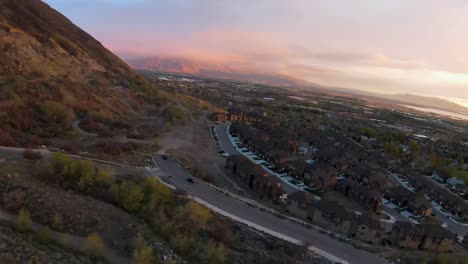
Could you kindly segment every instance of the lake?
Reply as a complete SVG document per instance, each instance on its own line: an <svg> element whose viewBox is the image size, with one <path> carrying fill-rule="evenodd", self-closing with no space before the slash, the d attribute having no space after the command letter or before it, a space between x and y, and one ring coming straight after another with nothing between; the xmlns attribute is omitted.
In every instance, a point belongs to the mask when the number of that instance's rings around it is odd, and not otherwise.
<svg viewBox="0 0 468 264"><path fill-rule="evenodd" d="M438 109L422 107L419 107L407 105L400 105L402 106L416 110L420 111L433 113L450 117L459 119L468 120L468 115L452 112Z"/></svg>

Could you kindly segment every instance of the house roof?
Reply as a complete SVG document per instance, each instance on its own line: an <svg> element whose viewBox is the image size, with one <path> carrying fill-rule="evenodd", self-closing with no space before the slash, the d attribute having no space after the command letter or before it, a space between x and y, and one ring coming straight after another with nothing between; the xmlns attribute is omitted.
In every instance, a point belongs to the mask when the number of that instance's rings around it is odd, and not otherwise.
<svg viewBox="0 0 468 264"><path fill-rule="evenodd" d="M419 229L412 223L408 221L398 221L394 224L393 228L394 230L398 228L399 232L405 235L415 235L422 236L423 234L423 232Z"/></svg>
<svg viewBox="0 0 468 264"><path fill-rule="evenodd" d="M337 217L343 220L350 220L351 218L350 216L344 207L337 202L338 201L327 199L321 199L317 205L317 209L322 212L332 216L333 217Z"/></svg>
<svg viewBox="0 0 468 264"><path fill-rule="evenodd" d="M234 107L230 107L229 109L228 107L228 112L231 114L239 115L242 114L242 110L240 108Z"/></svg>
<svg viewBox="0 0 468 264"><path fill-rule="evenodd" d="M417 193L411 193L408 199L410 204L416 207L426 206L424 207L429 208L431 208L432 207L430 202L426 199L423 193L419 192Z"/></svg>
<svg viewBox="0 0 468 264"><path fill-rule="evenodd" d="M407 199L413 193L404 187L400 186L393 186L395 187L391 187L385 190L385 194L393 198L402 199Z"/></svg>
<svg viewBox="0 0 468 264"><path fill-rule="evenodd" d="M374 214L365 212L367 213L363 213L359 216L356 219L357 224L361 225L365 225L371 229L378 230L383 230L383 228L380 224L380 222L378 216Z"/></svg>
<svg viewBox="0 0 468 264"><path fill-rule="evenodd" d="M427 236L440 239L456 239L455 235L439 225L435 224L421 224L420 226L419 224L419 229L423 231Z"/></svg>
<svg viewBox="0 0 468 264"><path fill-rule="evenodd" d="M368 199L373 199L377 200L380 199L381 194L378 190L372 189L359 183L356 181L347 178L343 178L338 180L337 181L337 185L340 186L350 186L350 190L354 193L358 193L363 195Z"/></svg>
<svg viewBox="0 0 468 264"><path fill-rule="evenodd" d="M308 163L303 159L296 159L292 161L288 164L288 167L291 169L303 172L304 171L309 167L312 165Z"/></svg>
<svg viewBox="0 0 468 264"><path fill-rule="evenodd" d="M288 200L296 201L300 203L312 204L314 200L314 196L312 194L302 191L296 191L288 195Z"/></svg>

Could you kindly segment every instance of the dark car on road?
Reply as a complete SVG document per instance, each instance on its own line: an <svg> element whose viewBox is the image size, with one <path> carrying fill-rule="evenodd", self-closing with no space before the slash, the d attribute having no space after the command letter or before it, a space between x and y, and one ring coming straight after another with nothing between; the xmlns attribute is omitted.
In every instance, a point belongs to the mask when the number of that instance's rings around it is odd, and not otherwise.
<svg viewBox="0 0 468 264"><path fill-rule="evenodd" d="M196 181L192 178L186 178L187 181L191 183L195 183Z"/></svg>
<svg viewBox="0 0 468 264"><path fill-rule="evenodd" d="M166 155L162 155L162 158L166 160L168 159L168 156Z"/></svg>

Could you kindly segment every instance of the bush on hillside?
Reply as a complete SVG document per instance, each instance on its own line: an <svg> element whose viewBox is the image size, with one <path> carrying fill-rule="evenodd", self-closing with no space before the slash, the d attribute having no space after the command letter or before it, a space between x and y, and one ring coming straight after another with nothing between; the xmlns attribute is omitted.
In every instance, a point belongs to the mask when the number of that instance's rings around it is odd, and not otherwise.
<svg viewBox="0 0 468 264"><path fill-rule="evenodd" d="M1 129L0 130L0 146L15 147L19 146L19 145L13 137L7 132Z"/></svg>
<svg viewBox="0 0 468 264"><path fill-rule="evenodd" d="M102 238L97 233L93 233L89 235L88 235L83 249L85 253L91 256L97 257L102 256L104 249L104 242Z"/></svg>
<svg viewBox="0 0 468 264"><path fill-rule="evenodd" d="M34 151L30 149L26 149L23 153L23 157L24 159L33 160L38 160L42 159L42 154L38 151Z"/></svg>
<svg viewBox="0 0 468 264"><path fill-rule="evenodd" d="M29 231L32 227L32 222L29 211L23 208L24 209L21 209L18 216L16 220L16 227L19 231L24 232Z"/></svg>

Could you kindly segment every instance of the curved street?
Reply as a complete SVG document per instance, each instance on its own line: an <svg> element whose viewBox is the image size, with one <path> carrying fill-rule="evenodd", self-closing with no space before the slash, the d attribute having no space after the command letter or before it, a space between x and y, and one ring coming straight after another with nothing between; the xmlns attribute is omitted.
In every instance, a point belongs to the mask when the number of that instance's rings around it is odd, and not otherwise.
<svg viewBox="0 0 468 264"><path fill-rule="evenodd" d="M153 160L162 172L167 176L171 176L170 181L177 187L186 191L188 195L192 196L202 201L210 207L218 208L227 213L235 217L235 221L252 223L252 227L262 231L268 232L278 237L293 239L305 243L312 245L312 250L323 257L332 256L336 262L347 263L370 263L374 264L387 263L385 259L360 249L354 247L350 244L336 240L327 235L306 227L300 224L283 219L254 207L252 207L242 202L224 194L214 189L204 182L198 181L194 183L187 181L187 178L195 178L172 159L164 159L160 156L154 156Z"/></svg>

